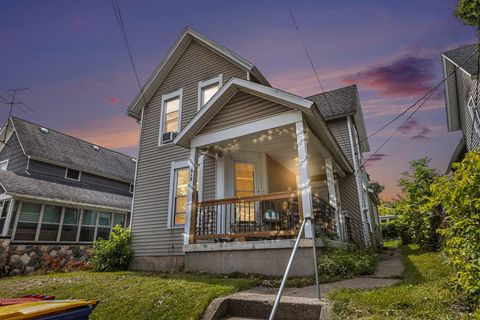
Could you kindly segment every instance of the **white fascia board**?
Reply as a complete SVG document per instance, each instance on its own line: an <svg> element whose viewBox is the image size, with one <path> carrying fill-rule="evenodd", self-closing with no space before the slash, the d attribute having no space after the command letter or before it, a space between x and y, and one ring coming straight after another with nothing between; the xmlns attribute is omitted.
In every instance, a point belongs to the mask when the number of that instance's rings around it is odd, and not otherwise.
<svg viewBox="0 0 480 320"><path fill-rule="evenodd" d="M302 121L302 115L300 111L294 111L285 113L244 124L222 130L195 136L191 141L191 147L199 147L206 146L255 133L275 128Z"/></svg>
<svg viewBox="0 0 480 320"><path fill-rule="evenodd" d="M177 136L174 140L174 144L182 144L184 136L194 127L197 122L204 120L208 121L209 119L204 119L204 115L216 104L217 100L224 95L227 91L232 92L232 96L239 90L268 100L273 101L291 108L297 110L304 112L308 114L312 114L312 107L314 102L274 88L265 86L260 84L237 78L231 78L202 108L187 125Z"/></svg>
<svg viewBox="0 0 480 320"><path fill-rule="evenodd" d="M476 75L473 75L468 72L459 65L449 58L444 54L441 54L442 58L443 58L453 64L458 68L460 69L470 77L470 78L475 79L476 79Z"/></svg>
<svg viewBox="0 0 480 320"><path fill-rule="evenodd" d="M460 129L460 123L458 111L458 103L456 98L452 106L450 99L449 90L449 81L447 80L444 85L445 101L446 110L447 126L449 132L455 131ZM447 71L447 63L450 63L457 67L458 67L454 62L444 55L442 53L442 61L443 75L445 80L448 76ZM457 91L457 88L454 89Z"/></svg>

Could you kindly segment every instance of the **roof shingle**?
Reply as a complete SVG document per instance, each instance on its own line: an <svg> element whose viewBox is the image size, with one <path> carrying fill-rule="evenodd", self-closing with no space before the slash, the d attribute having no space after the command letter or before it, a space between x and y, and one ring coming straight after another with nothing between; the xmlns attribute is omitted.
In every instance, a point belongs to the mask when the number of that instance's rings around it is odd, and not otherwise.
<svg viewBox="0 0 480 320"><path fill-rule="evenodd" d="M48 134L41 131L42 126L15 117L11 117L19 139L25 153L29 156L43 160L70 167L83 171L119 180L127 182L133 182L135 171L135 163L132 159L132 157L101 147L97 151L93 147L94 144L62 133L54 130L48 129Z"/></svg>
<svg viewBox="0 0 480 320"><path fill-rule="evenodd" d="M478 71L478 62L479 58L478 54L473 54L477 49L477 44L467 46L448 51L442 54L459 66L467 72L472 76L477 75Z"/></svg>
<svg viewBox="0 0 480 320"><path fill-rule="evenodd" d="M1 184L7 194L25 196L45 198L67 203L88 205L121 209L122 210L130 210L132 198L130 197L112 193L104 192L78 187L26 176L9 171L0 171L0 178Z"/></svg>
<svg viewBox="0 0 480 320"><path fill-rule="evenodd" d="M357 88L355 84L350 86L344 87L323 93L312 96L305 98L315 102L325 120L331 120L343 116L356 113L358 107Z"/></svg>

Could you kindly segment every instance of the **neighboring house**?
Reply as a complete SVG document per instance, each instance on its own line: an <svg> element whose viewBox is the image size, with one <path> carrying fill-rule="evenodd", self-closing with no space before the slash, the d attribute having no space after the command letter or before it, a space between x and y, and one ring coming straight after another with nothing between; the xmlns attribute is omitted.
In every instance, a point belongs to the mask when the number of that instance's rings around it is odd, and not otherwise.
<svg viewBox="0 0 480 320"><path fill-rule="evenodd" d="M391 222L398 219L398 216L396 215L384 215L379 217L381 223L383 224Z"/></svg>
<svg viewBox="0 0 480 320"><path fill-rule="evenodd" d="M114 225L127 226L131 207L135 166L135 159L128 156L15 117L10 117L0 131L0 185L2 189L1 199L0 234L3 239L9 239L11 244L91 244L97 237L107 239Z"/></svg>
<svg viewBox="0 0 480 320"><path fill-rule="evenodd" d="M188 270L227 273L235 271L274 274L282 274L292 248L292 239L297 235L303 218L315 216L315 236L331 239L331 243L353 242L363 246L380 243L379 220L368 192L368 179L363 164L362 153L370 150L356 85L305 98L272 87L255 66L231 51L187 27L180 36L128 109L128 114L141 122L141 130L132 219L133 247L135 254L131 269L163 270L185 265ZM293 274L311 274L312 227L308 224Z"/></svg>
<svg viewBox="0 0 480 320"><path fill-rule="evenodd" d="M466 152L479 149L480 143L480 100L478 84L478 59L477 45L475 44L442 53L442 58L444 77L448 78L445 84L445 96L447 116L448 130L453 131L462 130L462 137L452 156L447 171L448 173L451 169L451 164L462 160Z"/></svg>

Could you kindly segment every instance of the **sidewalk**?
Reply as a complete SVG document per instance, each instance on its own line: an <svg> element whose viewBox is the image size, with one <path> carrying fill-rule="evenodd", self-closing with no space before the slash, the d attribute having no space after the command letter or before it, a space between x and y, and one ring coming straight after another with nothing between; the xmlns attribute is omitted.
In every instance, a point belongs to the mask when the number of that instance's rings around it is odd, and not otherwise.
<svg viewBox="0 0 480 320"><path fill-rule="evenodd" d="M324 284L320 284L320 287L322 298L331 291L344 288L359 289L369 289L394 285L400 281L404 268L400 249L386 249L379 255L380 261L376 272L372 275L334 282ZM287 287L284 291L284 296L292 296L310 298L316 298L316 286L308 286L301 288L293 288ZM242 292L272 295L276 295L278 291L278 288L255 287Z"/></svg>

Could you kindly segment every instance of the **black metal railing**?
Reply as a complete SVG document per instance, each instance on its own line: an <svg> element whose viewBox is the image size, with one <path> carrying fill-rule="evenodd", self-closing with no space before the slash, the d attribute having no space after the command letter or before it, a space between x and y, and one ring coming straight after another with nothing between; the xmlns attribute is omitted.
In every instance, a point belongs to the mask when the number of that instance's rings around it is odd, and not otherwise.
<svg viewBox="0 0 480 320"><path fill-rule="evenodd" d="M299 218L298 197L296 192L281 192L269 194L247 197L243 197L205 201L198 203L196 212L195 239L200 240L230 238L253 238L293 236L298 233L299 223Z"/></svg>
<svg viewBox="0 0 480 320"><path fill-rule="evenodd" d="M317 237L325 237L329 239L335 240L339 238L338 232L336 224L336 210L325 201L317 196L312 195L312 201L314 221L316 234Z"/></svg>

